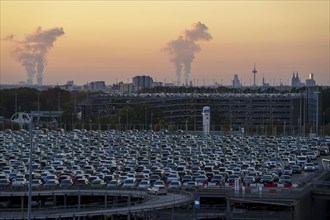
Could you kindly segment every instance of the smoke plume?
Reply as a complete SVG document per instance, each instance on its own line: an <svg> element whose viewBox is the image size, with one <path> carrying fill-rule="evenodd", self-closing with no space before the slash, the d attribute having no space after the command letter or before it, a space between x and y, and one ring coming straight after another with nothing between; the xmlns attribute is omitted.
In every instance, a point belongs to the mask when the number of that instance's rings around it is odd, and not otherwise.
<svg viewBox="0 0 330 220"><path fill-rule="evenodd" d="M192 25L191 29L185 30L183 34L179 36L176 40L169 41L166 46L165 50L168 51L173 58L171 60L175 65L176 68L177 84L179 87L181 84L181 76L182 68L185 76L185 85L188 86L191 69L191 64L195 57L195 53L199 52L201 49L198 43L200 41L208 41L212 39L211 35L206 31L208 31L208 27L200 22L197 22Z"/></svg>
<svg viewBox="0 0 330 220"><path fill-rule="evenodd" d="M11 52L14 58L25 68L27 75L27 84L33 84L33 78L37 72L37 81L38 85L42 85L43 73L44 67L46 63L46 56L49 49L53 47L55 42L57 38L64 34L63 28L58 28L56 27L51 29L43 30L39 26L33 33L26 35L24 40L20 41L15 39L14 35L7 36L2 40L7 40L14 43L14 46Z"/></svg>

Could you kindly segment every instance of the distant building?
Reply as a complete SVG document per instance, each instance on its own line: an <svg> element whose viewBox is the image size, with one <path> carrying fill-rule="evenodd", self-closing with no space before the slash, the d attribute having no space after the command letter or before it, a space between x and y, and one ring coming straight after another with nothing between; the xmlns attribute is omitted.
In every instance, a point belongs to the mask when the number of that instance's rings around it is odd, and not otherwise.
<svg viewBox="0 0 330 220"><path fill-rule="evenodd" d="M68 81L67 82L65 85L59 87L61 87L61 88L66 90L71 91L74 89L74 81L72 80Z"/></svg>
<svg viewBox="0 0 330 220"><path fill-rule="evenodd" d="M105 81L94 81L96 82L92 82L88 84L89 89L92 90L99 90L97 91L105 90L106 88L106 86Z"/></svg>
<svg viewBox="0 0 330 220"><path fill-rule="evenodd" d="M293 72L293 74L291 82L291 86L294 87L303 87L304 85L304 83L302 83L299 77L298 73L297 71L295 75L295 72Z"/></svg>
<svg viewBox="0 0 330 220"><path fill-rule="evenodd" d="M69 86L73 86L74 85L74 81L72 80L68 80L70 81L67 81L66 85Z"/></svg>
<svg viewBox="0 0 330 220"><path fill-rule="evenodd" d="M167 87L175 87L177 85L174 83L166 83L165 81L164 86Z"/></svg>
<svg viewBox="0 0 330 220"><path fill-rule="evenodd" d="M306 86L308 87L312 87L316 85L316 83L314 79L313 73L309 73L309 77L310 78L306 79Z"/></svg>
<svg viewBox="0 0 330 220"><path fill-rule="evenodd" d="M234 77L232 83L233 88L240 88L242 86L237 74L234 74Z"/></svg>
<svg viewBox="0 0 330 220"><path fill-rule="evenodd" d="M143 75L144 76L137 76L133 77L133 88L135 92L136 92L144 88L153 88L153 81L152 77Z"/></svg>
<svg viewBox="0 0 330 220"><path fill-rule="evenodd" d="M124 104L129 102L131 106L147 103L160 110L166 122L176 124L184 128L187 121L189 129L196 131L203 129L203 119L202 110L204 106L208 106L212 109L211 130L229 130L240 131L243 127L247 133L252 134L290 134L294 135L301 132L302 126L302 122L309 121L303 119L304 114L308 117L309 113L304 111L310 111L310 108L303 108L305 100L305 94L288 93L270 94L263 93L263 94L230 93L222 94L218 93L210 94L204 94L186 93L182 94L176 93L144 93L124 96L117 94L92 94L89 98L90 102L81 104L80 108L86 117L96 116L100 110L107 116L114 115L123 108ZM137 124L133 125L138 129L145 129L146 125ZM147 118L151 117L149 112L145 112L150 115Z"/></svg>
<svg viewBox="0 0 330 220"><path fill-rule="evenodd" d="M124 93L129 94L133 92L133 84L131 83L126 83L120 82L119 85L119 93Z"/></svg>
<svg viewBox="0 0 330 220"><path fill-rule="evenodd" d="M153 87L159 87L163 86L163 83L161 82L153 82Z"/></svg>
<svg viewBox="0 0 330 220"><path fill-rule="evenodd" d="M262 82L262 86L265 87L269 87L270 86L268 82L267 84L265 81L265 78L263 76Z"/></svg>
<svg viewBox="0 0 330 220"><path fill-rule="evenodd" d="M306 106L305 105L306 110L306 114L305 117L306 123L311 125L312 127L312 133L317 133L318 129L319 130L322 119L322 100L320 97L320 92L318 87L316 86L308 86L308 88L306 88L306 102L305 100Z"/></svg>

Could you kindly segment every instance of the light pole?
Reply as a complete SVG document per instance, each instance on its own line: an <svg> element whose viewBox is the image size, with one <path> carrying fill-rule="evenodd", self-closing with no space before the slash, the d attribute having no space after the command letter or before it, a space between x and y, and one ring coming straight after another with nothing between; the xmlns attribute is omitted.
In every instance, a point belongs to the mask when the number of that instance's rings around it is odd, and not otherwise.
<svg viewBox="0 0 330 220"><path fill-rule="evenodd" d="M38 115L40 114L40 93L39 92L37 93L38 99L38 107L37 105L38 111ZM37 123L39 127L39 125L40 117L38 116L38 117L37 120L38 118Z"/></svg>
<svg viewBox="0 0 330 220"><path fill-rule="evenodd" d="M128 106L126 109L126 130L128 130Z"/></svg>
<svg viewBox="0 0 330 220"><path fill-rule="evenodd" d="M145 106L145 128L147 131L147 124L148 126L147 122L148 118L147 120L147 106Z"/></svg>
<svg viewBox="0 0 330 220"><path fill-rule="evenodd" d="M30 115L30 125L29 123L30 129L30 141L29 158L29 186L28 203L28 220L31 220L32 202L32 148L33 150L32 141L32 133L33 117L34 116Z"/></svg>
<svg viewBox="0 0 330 220"><path fill-rule="evenodd" d="M17 93L15 93L15 112L17 112Z"/></svg>
<svg viewBox="0 0 330 220"><path fill-rule="evenodd" d="M319 96L320 92L318 90L313 93L316 94L316 133L315 131L316 135L317 136L318 136L319 122Z"/></svg>
<svg viewBox="0 0 330 220"><path fill-rule="evenodd" d="M24 124L29 124L30 127L29 132L30 140L29 159L29 175L28 194L28 215L27 219L30 220L31 220L32 202L32 148L33 150L32 141L32 131L33 119L33 115L22 112L16 112L11 118L12 121L21 125L19 126L21 126Z"/></svg>

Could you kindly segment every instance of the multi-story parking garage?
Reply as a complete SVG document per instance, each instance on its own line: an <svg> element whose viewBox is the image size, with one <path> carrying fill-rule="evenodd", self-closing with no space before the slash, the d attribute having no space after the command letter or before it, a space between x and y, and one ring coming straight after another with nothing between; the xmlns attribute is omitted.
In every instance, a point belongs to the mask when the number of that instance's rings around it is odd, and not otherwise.
<svg viewBox="0 0 330 220"><path fill-rule="evenodd" d="M305 132L304 128L307 123L306 118L307 112L305 103L306 98L304 94L289 93L281 94L245 94L241 93L237 94L232 93L222 94L197 94L191 93L183 94L164 93L160 94L133 94L129 95L107 94L96 94L89 97L88 101L80 105L85 119L91 116L104 115L112 115L126 107L141 104L146 104L159 109L162 113L165 120L171 129L177 129L195 131L202 131L202 110L204 106L210 106L211 110L211 130L224 132L239 131L244 127L245 133L274 135L281 134L289 134L293 135ZM146 123L142 125L134 125L134 128L141 129L149 129L152 124L152 113L146 107L145 114Z"/></svg>

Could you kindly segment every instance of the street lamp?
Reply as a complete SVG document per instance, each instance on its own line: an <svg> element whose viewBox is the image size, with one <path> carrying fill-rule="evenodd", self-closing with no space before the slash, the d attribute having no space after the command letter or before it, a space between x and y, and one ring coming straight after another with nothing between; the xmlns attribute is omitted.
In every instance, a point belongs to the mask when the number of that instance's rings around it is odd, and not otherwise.
<svg viewBox="0 0 330 220"><path fill-rule="evenodd" d="M17 123L22 127L22 125L27 124L29 124L30 128L30 140L29 159L29 175L28 194L28 220L31 220L32 202L32 148L33 150L32 143L32 131L33 119L33 115L22 112L15 112L11 118L11 121Z"/></svg>
<svg viewBox="0 0 330 220"><path fill-rule="evenodd" d="M315 131L316 135L317 136L318 136L319 122L319 96L320 92L318 90L313 93L316 94L316 133Z"/></svg>
<svg viewBox="0 0 330 220"><path fill-rule="evenodd" d="M151 117L150 128L152 132L153 128L153 123L152 125L153 121L152 123L153 116L153 113L151 113Z"/></svg>

